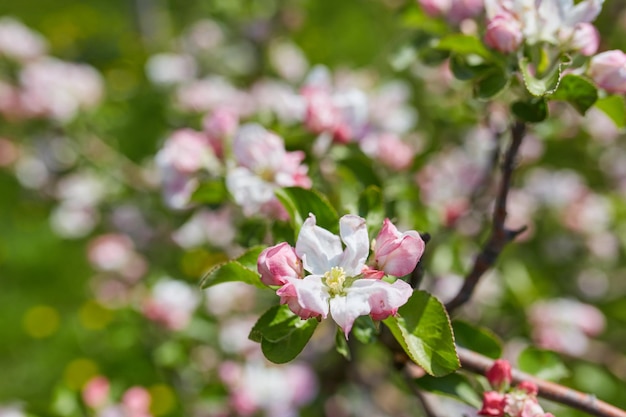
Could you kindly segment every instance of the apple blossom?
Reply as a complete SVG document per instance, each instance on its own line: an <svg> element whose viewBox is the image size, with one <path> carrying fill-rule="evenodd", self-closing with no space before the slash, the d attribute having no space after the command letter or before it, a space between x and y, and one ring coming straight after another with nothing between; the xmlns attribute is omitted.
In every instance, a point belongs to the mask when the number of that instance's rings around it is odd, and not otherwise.
<svg viewBox="0 0 626 417"><path fill-rule="evenodd" d="M340 220L340 237L316 225L316 218L312 213L302 226L296 243L295 252L297 259L302 261L302 268L310 274L302 278L300 267L287 244L283 243L267 249L259 257L259 270L263 281L279 285L284 282L277 292L281 299L281 304L287 304L294 313L305 319L316 317L326 318L329 313L347 337L357 317L370 314L374 320L381 320L396 313L398 308L407 302L412 293L410 285L400 279L391 284L378 278L383 275L372 274L372 268L366 266L366 260L369 254L369 244L365 219L354 215L345 215Z"/></svg>
<svg viewBox="0 0 626 417"><path fill-rule="evenodd" d="M301 163L305 156L303 152L286 152L283 141L280 137L257 124L251 124L242 125L234 137L233 146L233 152L237 166L231 167L226 177L226 184L229 191L237 203L242 206L245 215L249 216L262 212L277 214L281 217L285 217L287 213L274 205L279 204L274 195L274 190L278 187L298 186L305 188L311 188L311 181L307 175L307 167Z"/></svg>
<svg viewBox="0 0 626 417"><path fill-rule="evenodd" d="M425 249L425 243L417 232L412 230L404 233L400 233L395 226L391 223L389 219L385 219L382 228L377 237L373 246L375 265L376 268L383 271L388 274L396 276L403 276L412 272L415 268Z"/></svg>
<svg viewBox="0 0 626 417"><path fill-rule="evenodd" d="M611 93L616 93L621 94L626 93L626 54L619 50L606 51L594 56L591 60L589 68L589 74L596 84L600 87Z"/></svg>
<svg viewBox="0 0 626 417"><path fill-rule="evenodd" d="M564 40L570 37L577 25L584 23L591 23L601 11L604 0L586 0L574 5L574 0L485 0L485 8L489 24L500 15L507 14L518 21L521 31L526 42L531 45L544 42L559 46L564 46Z"/></svg>

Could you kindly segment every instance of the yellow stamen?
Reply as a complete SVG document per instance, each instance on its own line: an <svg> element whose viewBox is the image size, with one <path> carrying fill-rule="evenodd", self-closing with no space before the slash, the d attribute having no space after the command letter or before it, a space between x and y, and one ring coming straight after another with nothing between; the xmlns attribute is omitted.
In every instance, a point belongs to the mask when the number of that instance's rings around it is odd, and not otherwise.
<svg viewBox="0 0 626 417"><path fill-rule="evenodd" d="M332 267L330 271L326 272L323 277L325 283L329 289L330 296L333 296L344 293L344 286L346 279L346 275L344 270L340 267Z"/></svg>

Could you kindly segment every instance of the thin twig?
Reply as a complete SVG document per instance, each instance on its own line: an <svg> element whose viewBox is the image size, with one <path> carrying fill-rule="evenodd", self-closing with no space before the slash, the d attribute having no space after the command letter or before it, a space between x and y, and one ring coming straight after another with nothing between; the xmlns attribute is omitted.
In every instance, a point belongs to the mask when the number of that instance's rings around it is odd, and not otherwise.
<svg viewBox="0 0 626 417"><path fill-rule="evenodd" d="M542 380L516 369L512 369L512 378L514 383L518 383L522 381L532 381L539 389L538 395L543 398L566 405L594 416L601 417L626 417L626 411L620 409L614 406L597 399L594 395L583 393L553 382ZM457 346L457 350L463 369L476 373L484 375L493 365L493 360L470 350L463 348Z"/></svg>
<svg viewBox="0 0 626 417"><path fill-rule="evenodd" d="M449 313L466 303L470 299L475 288L483 274L494 265L505 245L526 229L510 230L505 228L507 198L509 193L516 158L526 130L526 125L522 122L515 122L511 128L511 143L505 155L501 170L502 174L501 182L495 204L492 221L491 233L481 252L476 258L473 266L466 278L462 287L454 298L445 305Z"/></svg>

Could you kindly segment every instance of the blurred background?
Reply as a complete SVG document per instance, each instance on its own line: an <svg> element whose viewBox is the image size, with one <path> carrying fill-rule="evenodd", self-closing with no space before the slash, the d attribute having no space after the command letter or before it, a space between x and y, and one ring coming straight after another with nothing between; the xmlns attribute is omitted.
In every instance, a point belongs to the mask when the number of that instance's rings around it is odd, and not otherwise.
<svg viewBox="0 0 626 417"><path fill-rule="evenodd" d="M242 248L267 241L268 219L249 218L223 193L192 207L178 204L165 188L157 157L167 139L178 129L201 129L224 100L246 110L238 118L261 122L282 134L289 149L306 148L311 177L329 196L338 208L350 207L357 192L373 184L387 190L388 213L404 225L433 235L424 259L424 287L445 301L453 297L487 229L494 184L486 176L495 145L488 127L507 119L503 104L474 103L466 85L451 78L444 59L422 50L426 33L449 30L443 21L426 18L415 2L400 0L184 0L3 0L0 9L0 416L228 416L233 415L302 416L423 416L419 402L392 371L387 351L375 344L353 347L356 360L348 362L334 350L334 328L322 327L298 362L274 368L262 360L247 334L258 313L276 302L275 295L233 283L201 291L197 282L210 267L241 252ZM529 225L529 230L503 254L499 269L489 274L459 318L492 329L504 342L504 353L513 358L530 343L560 353L545 360L553 378L626 408L626 350L626 252L626 147L622 130L596 108L583 117L559 102L550 121L540 124L527 137L511 197L510 226ZM350 86L366 93L380 125L396 131L408 148L409 161L380 160L366 149L337 148L315 163L314 135L291 120L289 94L296 94L316 65L324 65L336 86ZM620 0L608 0L596 24L602 35L601 49L626 48L626 7ZM432 397L444 415L475 415L466 406ZM556 407L560 416L577 416L577 412Z"/></svg>

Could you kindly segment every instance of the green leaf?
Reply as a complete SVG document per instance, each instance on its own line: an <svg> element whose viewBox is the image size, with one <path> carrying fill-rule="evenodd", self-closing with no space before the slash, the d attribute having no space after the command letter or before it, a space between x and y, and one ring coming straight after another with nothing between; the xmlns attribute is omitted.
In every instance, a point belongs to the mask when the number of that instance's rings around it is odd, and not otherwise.
<svg viewBox="0 0 626 417"><path fill-rule="evenodd" d="M465 81L473 79L478 77L484 74L488 71L494 68L492 65L482 64L478 64L474 65L470 64L465 56L457 54L452 54L450 58L450 68L453 74L457 79Z"/></svg>
<svg viewBox="0 0 626 417"><path fill-rule="evenodd" d="M454 331L455 339L457 345L480 353L491 358L496 359L500 358L502 353L502 346L496 335L488 329L474 326L464 321L454 320L452 326Z"/></svg>
<svg viewBox="0 0 626 417"><path fill-rule="evenodd" d="M595 106L602 111L608 116L612 119L618 128L622 128L626 126L626 109L623 97L618 95L612 95L600 99L596 101Z"/></svg>
<svg viewBox="0 0 626 417"><path fill-rule="evenodd" d="M339 218L337 213L325 196L314 190L309 190L298 187L289 187L278 189L274 192L291 217L291 221L296 235L296 237L305 219L312 213L316 216L316 224L332 232L338 230L338 222Z"/></svg>
<svg viewBox="0 0 626 417"><path fill-rule="evenodd" d="M358 215L366 219L369 234L372 235L375 230L380 228L385 217L383 193L380 188L375 186L370 186L364 190L359 197L358 202Z"/></svg>
<svg viewBox="0 0 626 417"><path fill-rule="evenodd" d="M542 379L557 381L562 378L569 376L569 371L556 353L551 351L538 349L533 347L528 347L518 356L518 365L521 370Z"/></svg>
<svg viewBox="0 0 626 417"><path fill-rule="evenodd" d="M380 187L381 186L381 182L373 168L371 158L364 156L366 155L352 153L351 155L341 160L340 164L346 167L350 172L354 174L356 180L366 187L372 185Z"/></svg>
<svg viewBox="0 0 626 417"><path fill-rule="evenodd" d="M492 60L494 55L486 48L479 38L474 36L458 34L450 34L440 39L436 47L439 49L448 51L463 55L467 55L472 54L477 55L488 60Z"/></svg>
<svg viewBox="0 0 626 417"><path fill-rule="evenodd" d="M281 340L288 336L297 328L301 326L305 323L301 318L291 311L287 305L277 305L266 311L257 321L251 330L248 338L256 342L261 342L264 338L272 342L276 342Z"/></svg>
<svg viewBox="0 0 626 417"><path fill-rule="evenodd" d="M499 68L493 68L483 75L479 81L475 84L475 96L480 99L486 100L494 97L507 88L510 83L510 76L503 70Z"/></svg>
<svg viewBox="0 0 626 417"><path fill-rule="evenodd" d="M435 377L427 375L414 380L417 386L426 391L456 399L465 403L475 408L481 408L482 400L470 382L467 377L457 373L453 373L442 377Z"/></svg>
<svg viewBox="0 0 626 417"><path fill-rule="evenodd" d="M213 268L207 273L203 277L200 284L201 288L204 289L221 283L238 281L253 285L259 288L268 288L260 281L260 277L257 271L257 258L264 248L263 246L255 246L237 258L218 265Z"/></svg>
<svg viewBox="0 0 626 417"><path fill-rule="evenodd" d="M545 99L541 98L534 98L527 101L518 101L512 104L511 108L513 113L522 121L533 123L537 123L546 119L548 115L548 107Z"/></svg>
<svg viewBox="0 0 626 417"><path fill-rule="evenodd" d="M364 344L369 344L375 342L377 338L378 331L372 319L369 315L361 316L356 319L353 326L351 333L357 340ZM344 337L343 332L341 337Z"/></svg>
<svg viewBox="0 0 626 417"><path fill-rule="evenodd" d="M433 34L437 34L441 35L447 32L448 30L447 24L443 21L439 19L434 19L430 16L426 15L419 7L411 7L402 16L402 25L414 30L421 30Z"/></svg>
<svg viewBox="0 0 626 417"><path fill-rule="evenodd" d="M540 79L535 77L531 72L530 64L527 58L521 58L519 61L519 66L522 73L524 83L530 94L537 97L541 97L553 94L558 88L562 73L563 63L556 64L546 76Z"/></svg>
<svg viewBox="0 0 626 417"><path fill-rule="evenodd" d="M571 74L568 74L563 77L557 90L553 96L554 99L567 101L580 113L584 115L588 109L592 107L598 98L598 92L594 84L583 77Z"/></svg>
<svg viewBox="0 0 626 417"><path fill-rule="evenodd" d="M336 344L336 349L338 353L342 355L345 359L350 360L351 356L350 350L346 339L344 334L339 327L337 328L335 340Z"/></svg>
<svg viewBox="0 0 626 417"><path fill-rule="evenodd" d="M224 182L221 178L220 180L214 180L202 183L194 192L190 198L192 202L208 204L217 204L227 200L228 192L224 183Z"/></svg>
<svg viewBox="0 0 626 417"><path fill-rule="evenodd" d="M317 319L314 318L306 320L301 320L301 324L285 337L275 342L270 341L263 337L261 344L262 351L267 359L274 363L280 364L288 362L294 359L304 348L313 334L318 324Z"/></svg>
<svg viewBox="0 0 626 417"><path fill-rule="evenodd" d="M419 365L429 374L435 376L442 376L452 372L460 367L459 359L456 353L453 334L449 319L444 307L438 299L423 291L415 291L407 303L400 308L397 315L389 317L383 321L412 360Z"/></svg>

